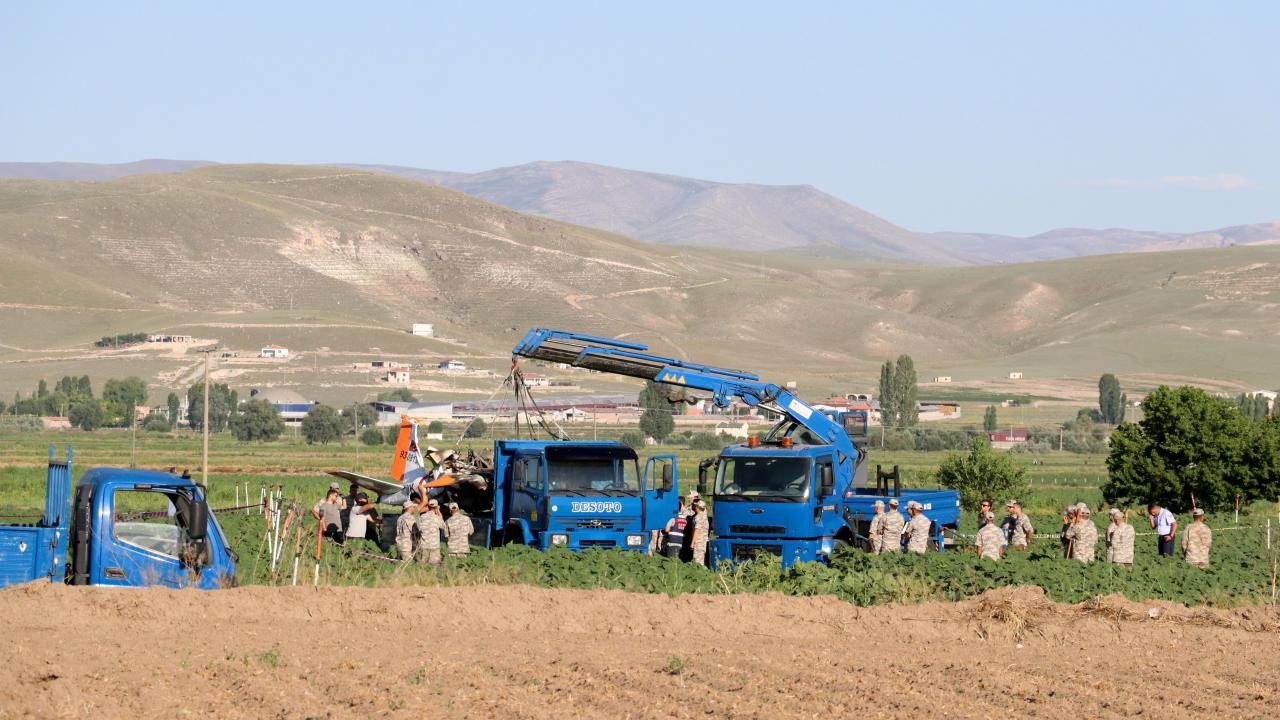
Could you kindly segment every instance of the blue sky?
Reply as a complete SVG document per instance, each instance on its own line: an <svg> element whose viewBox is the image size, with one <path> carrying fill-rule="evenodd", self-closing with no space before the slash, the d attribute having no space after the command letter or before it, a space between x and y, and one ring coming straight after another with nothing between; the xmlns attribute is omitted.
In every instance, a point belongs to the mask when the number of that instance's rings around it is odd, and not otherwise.
<svg viewBox="0 0 1280 720"><path fill-rule="evenodd" d="M408 3L32 3L0 6L0 160L118 162L150 157L287 163L362 162L472 171L539 160L577 160L733 182L812 184L908 228L1030 234L1065 225L1191 231L1280 218L1280 2L864 3L614 2Z"/></svg>

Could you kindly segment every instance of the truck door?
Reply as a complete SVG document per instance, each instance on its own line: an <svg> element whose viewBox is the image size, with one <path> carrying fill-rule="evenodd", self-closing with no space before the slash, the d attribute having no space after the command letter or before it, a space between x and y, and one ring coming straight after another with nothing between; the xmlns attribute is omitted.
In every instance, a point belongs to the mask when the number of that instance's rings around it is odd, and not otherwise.
<svg viewBox="0 0 1280 720"><path fill-rule="evenodd" d="M535 540L532 534L536 531L545 512L545 490L541 456L517 456L511 460L511 482L507 484L504 495L506 522L504 537L504 543L515 542L530 544Z"/></svg>
<svg viewBox="0 0 1280 720"><path fill-rule="evenodd" d="M136 587L155 585L181 587L191 584L191 577L181 561L182 551L186 544L186 533L182 525L173 499L168 493L147 489L117 489L100 510L99 523L94 539L101 562L96 565L94 584Z"/></svg>
<svg viewBox="0 0 1280 720"><path fill-rule="evenodd" d="M659 455L650 458L646 461L642 484L644 503L643 530L648 531L665 529L666 524L675 514L678 507L679 488L675 455Z"/></svg>
<svg viewBox="0 0 1280 720"><path fill-rule="evenodd" d="M836 487L834 474L835 466L834 460L829 456L820 456L814 464L814 521L816 526L825 530L833 528L840 522L838 510L839 500Z"/></svg>

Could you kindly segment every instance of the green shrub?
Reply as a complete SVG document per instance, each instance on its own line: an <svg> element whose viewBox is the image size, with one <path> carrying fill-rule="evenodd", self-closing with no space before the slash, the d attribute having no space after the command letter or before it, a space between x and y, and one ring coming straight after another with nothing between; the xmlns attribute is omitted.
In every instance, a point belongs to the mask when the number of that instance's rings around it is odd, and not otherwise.
<svg viewBox="0 0 1280 720"><path fill-rule="evenodd" d="M373 427L364 429L360 437L361 443L367 446L375 446L383 444L384 440L384 435L382 431Z"/></svg>

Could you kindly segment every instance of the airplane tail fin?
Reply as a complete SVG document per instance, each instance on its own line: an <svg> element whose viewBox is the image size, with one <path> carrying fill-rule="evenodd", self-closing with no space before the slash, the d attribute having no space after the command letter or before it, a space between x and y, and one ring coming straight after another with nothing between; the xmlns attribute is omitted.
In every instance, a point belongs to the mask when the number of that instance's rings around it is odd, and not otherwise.
<svg viewBox="0 0 1280 720"><path fill-rule="evenodd" d="M408 483L422 477L426 474L424 460L418 444L417 431L417 424L415 420L406 415L402 415L400 431L397 439L396 450L391 471L391 477L395 482Z"/></svg>

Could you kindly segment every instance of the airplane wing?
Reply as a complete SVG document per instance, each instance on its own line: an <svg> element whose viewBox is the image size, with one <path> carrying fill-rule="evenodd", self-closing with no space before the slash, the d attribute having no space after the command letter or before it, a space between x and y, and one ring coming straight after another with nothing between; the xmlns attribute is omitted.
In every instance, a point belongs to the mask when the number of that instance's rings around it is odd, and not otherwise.
<svg viewBox="0 0 1280 720"><path fill-rule="evenodd" d="M398 492L402 489L402 485L390 481L371 477L344 470L330 470L328 474L346 480L374 493L376 497L391 495Z"/></svg>

